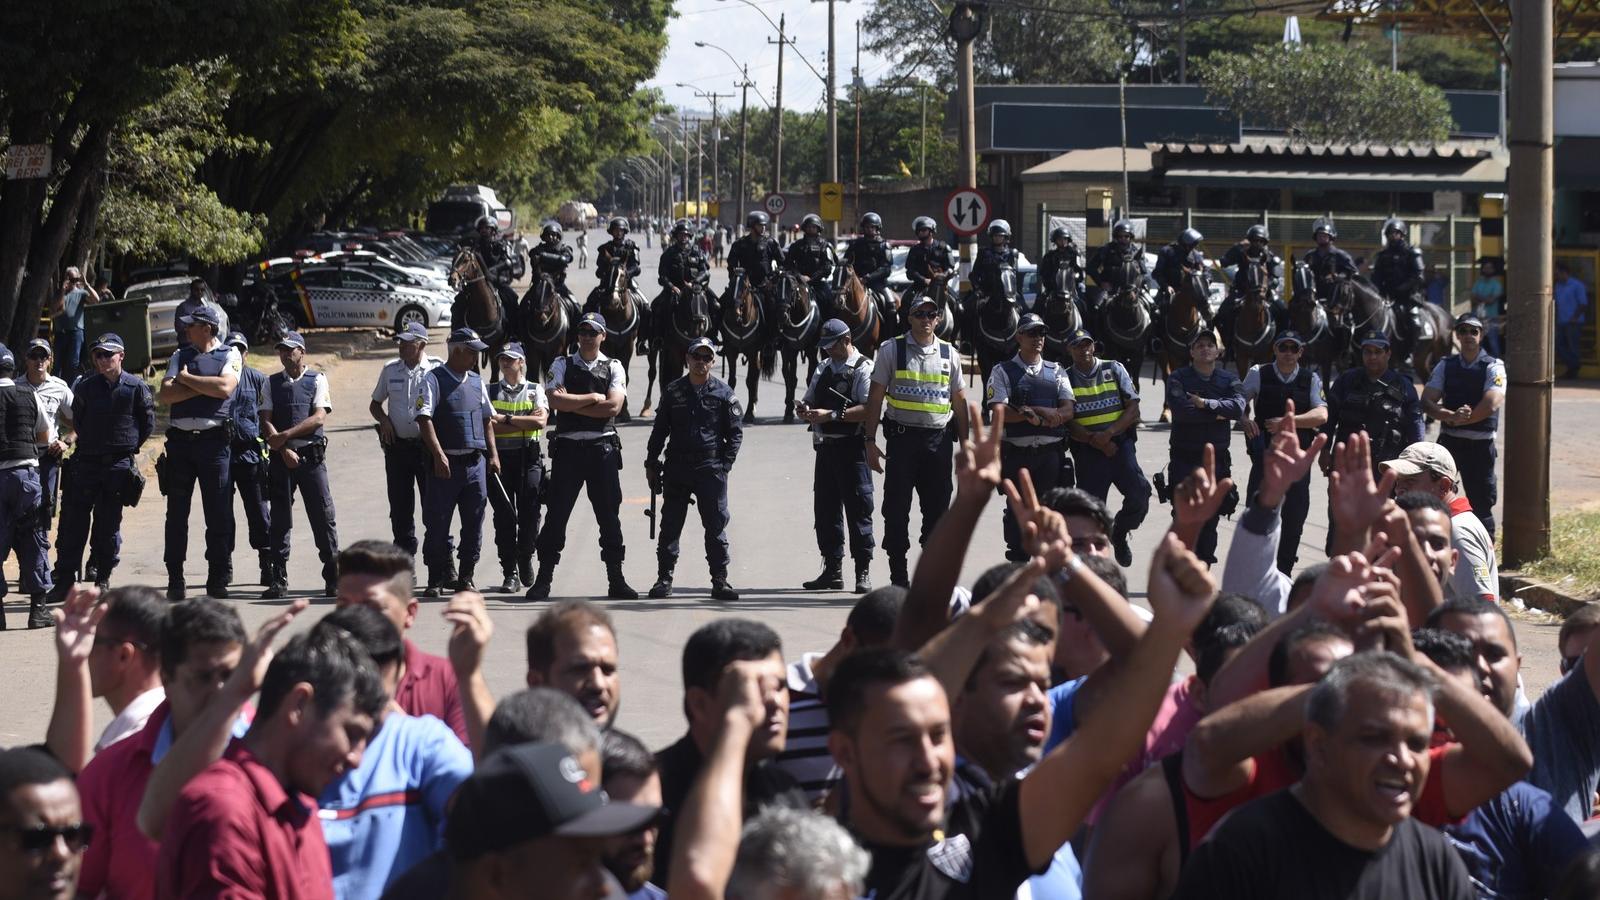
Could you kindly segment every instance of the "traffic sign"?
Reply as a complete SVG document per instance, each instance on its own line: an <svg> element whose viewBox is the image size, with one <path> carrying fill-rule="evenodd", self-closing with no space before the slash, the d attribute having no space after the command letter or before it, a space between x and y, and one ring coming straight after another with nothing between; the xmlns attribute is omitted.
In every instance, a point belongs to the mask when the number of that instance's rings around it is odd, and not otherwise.
<svg viewBox="0 0 1600 900"><path fill-rule="evenodd" d="M835 222L841 221L843 206L843 184L838 182L824 182L819 185L819 213L821 218L826 221Z"/></svg>
<svg viewBox="0 0 1600 900"><path fill-rule="evenodd" d="M992 207L986 195L980 189L969 187L957 189L949 195L945 204L945 221L958 235L969 236L978 233L989 221Z"/></svg>
<svg viewBox="0 0 1600 900"><path fill-rule="evenodd" d="M786 198L781 194L773 192L766 195L763 201L764 207L769 214L775 217L781 216L786 208L787 204Z"/></svg>

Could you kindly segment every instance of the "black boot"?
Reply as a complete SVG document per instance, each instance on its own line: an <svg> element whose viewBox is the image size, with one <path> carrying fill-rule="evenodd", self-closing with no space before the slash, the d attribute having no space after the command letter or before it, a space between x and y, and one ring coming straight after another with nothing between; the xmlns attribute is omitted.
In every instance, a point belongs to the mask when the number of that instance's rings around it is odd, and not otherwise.
<svg viewBox="0 0 1600 900"><path fill-rule="evenodd" d="M864 594L872 591L872 584L869 571L870 567L870 558L855 559L855 582L852 593L859 594Z"/></svg>
<svg viewBox="0 0 1600 900"><path fill-rule="evenodd" d="M1119 566L1127 568L1133 565L1133 555L1126 530L1114 530L1113 541L1115 558Z"/></svg>
<svg viewBox="0 0 1600 900"><path fill-rule="evenodd" d="M287 596L288 590L285 564L274 560L271 564L271 570L268 574L266 589L260 595L260 599L281 599Z"/></svg>
<svg viewBox="0 0 1600 900"><path fill-rule="evenodd" d="M525 599L532 600L542 600L548 598L551 592L555 560L547 561L541 560L538 573L525 595Z"/></svg>
<svg viewBox="0 0 1600 900"><path fill-rule="evenodd" d="M902 587L909 587L909 579L906 559L902 556L891 556L889 560L890 564L890 578L891 584Z"/></svg>
<svg viewBox="0 0 1600 900"><path fill-rule="evenodd" d="M231 571L222 569L213 569L208 572L206 588L207 595L215 599L227 599L229 595L229 589L232 575Z"/></svg>
<svg viewBox="0 0 1600 900"><path fill-rule="evenodd" d="M527 555L519 558L516 565L516 573L519 580L524 586L531 586L534 580L532 561L532 555Z"/></svg>
<svg viewBox="0 0 1600 900"><path fill-rule="evenodd" d="M270 555L264 552L258 554L260 582L264 587L270 584L275 570L275 565Z"/></svg>
<svg viewBox="0 0 1600 900"><path fill-rule="evenodd" d="M812 590L843 590L842 562L841 558L829 558L824 561L822 572L815 578L802 584L805 589Z"/></svg>
<svg viewBox="0 0 1600 900"><path fill-rule="evenodd" d="M648 597L655 599L664 599L671 596L673 588L674 566L662 565L659 569L658 579L649 590Z"/></svg>
<svg viewBox="0 0 1600 900"><path fill-rule="evenodd" d="M442 574L435 573L430 567L427 584L422 594L423 598L434 599L441 597L444 587L447 583Z"/></svg>
<svg viewBox="0 0 1600 900"><path fill-rule="evenodd" d="M72 578L67 576L55 577L54 585L46 597L47 603L54 605L63 603L72 586Z"/></svg>
<svg viewBox="0 0 1600 900"><path fill-rule="evenodd" d="M168 602L177 603L185 599L186 593L186 585L182 572L169 570L169 574L166 592Z"/></svg>
<svg viewBox="0 0 1600 900"><path fill-rule="evenodd" d="M459 576L456 580L449 584L450 589L455 592L466 591L477 591L474 580L475 568L475 561L473 562L463 562L460 567Z"/></svg>
<svg viewBox="0 0 1600 900"><path fill-rule="evenodd" d="M36 593L31 596L30 606L27 625L29 629L37 629L54 627L56 621L47 607L45 593Z"/></svg>
<svg viewBox="0 0 1600 900"><path fill-rule="evenodd" d="M608 582L607 598L614 599L633 600L638 599L638 594L627 582L624 576L621 562L607 562Z"/></svg>
<svg viewBox="0 0 1600 900"><path fill-rule="evenodd" d="M516 594L522 592L523 584L518 578L515 565L508 565L502 564L503 577L502 582L497 586L491 589L493 593L504 594Z"/></svg>
<svg viewBox="0 0 1600 900"><path fill-rule="evenodd" d="M714 600L730 602L739 600L739 595L729 584L725 574L713 574L711 596Z"/></svg>

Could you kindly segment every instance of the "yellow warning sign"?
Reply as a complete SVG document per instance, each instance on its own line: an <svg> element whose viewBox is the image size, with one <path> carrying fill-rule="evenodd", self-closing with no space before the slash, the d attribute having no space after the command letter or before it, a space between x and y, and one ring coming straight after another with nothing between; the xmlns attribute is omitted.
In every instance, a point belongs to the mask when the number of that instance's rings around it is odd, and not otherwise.
<svg viewBox="0 0 1600 900"><path fill-rule="evenodd" d="M836 222L841 220L843 215L843 184L836 182L824 182L819 185L819 213L821 218L826 221Z"/></svg>

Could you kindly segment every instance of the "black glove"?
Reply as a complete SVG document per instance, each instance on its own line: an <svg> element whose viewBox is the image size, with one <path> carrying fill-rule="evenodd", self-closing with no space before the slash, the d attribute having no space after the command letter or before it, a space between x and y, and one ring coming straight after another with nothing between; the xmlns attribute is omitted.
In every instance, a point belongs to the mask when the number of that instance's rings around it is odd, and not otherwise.
<svg viewBox="0 0 1600 900"><path fill-rule="evenodd" d="M645 466L647 480L647 484L652 494L662 493L662 485L661 466L659 460L647 460Z"/></svg>

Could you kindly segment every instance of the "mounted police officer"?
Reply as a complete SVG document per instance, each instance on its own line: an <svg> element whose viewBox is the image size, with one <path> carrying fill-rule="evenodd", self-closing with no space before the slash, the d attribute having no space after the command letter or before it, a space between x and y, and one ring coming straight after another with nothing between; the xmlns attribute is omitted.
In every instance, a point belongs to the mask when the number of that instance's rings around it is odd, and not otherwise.
<svg viewBox="0 0 1600 900"><path fill-rule="evenodd" d="M813 491L814 526L823 563L822 573L801 585L808 590L843 590L842 564L848 528L850 552L855 564L854 592L862 595L872 589L869 570L874 548L873 525L873 487L862 428L871 391L873 364L853 347L847 322L830 318L821 329L819 345L829 358L819 367L805 393L798 413L811 427L815 455Z"/></svg>
<svg viewBox="0 0 1600 900"><path fill-rule="evenodd" d="M1080 321L1086 321L1088 311L1084 304L1082 284L1083 270L1083 261L1081 253L1070 231L1064 227L1055 227L1050 234L1051 249L1041 257L1038 266L1038 274L1041 297L1055 291L1059 273L1065 272L1068 289L1078 308Z"/></svg>
<svg viewBox="0 0 1600 900"><path fill-rule="evenodd" d="M1112 240L1098 248L1091 255L1086 275L1094 281L1097 288L1090 302L1091 311L1097 310L1107 297L1124 288L1137 288L1148 274L1143 247L1135 242L1133 225L1129 220L1123 219L1114 223ZM1133 284L1127 284L1129 271L1128 266L1132 267Z"/></svg>
<svg viewBox="0 0 1600 900"><path fill-rule="evenodd" d="M932 284L936 279L953 278L958 270L957 262L950 246L936 237L936 223L931 217L919 216L912 222L917 241L908 251L905 262L905 273L911 284L902 297L901 310L908 310L911 299L934 289ZM907 326L903 311L897 322L897 330L904 330ZM950 290L947 281L945 289Z"/></svg>
<svg viewBox="0 0 1600 900"><path fill-rule="evenodd" d="M1341 277L1353 277L1358 274L1358 268L1353 258L1344 250L1335 246L1337 231L1335 225L1330 221L1320 218L1314 223L1313 236L1316 246L1306 252L1301 258L1311 271L1315 281L1315 293L1318 299L1326 301L1330 298L1334 284Z"/></svg>
<svg viewBox="0 0 1600 900"><path fill-rule="evenodd" d="M1217 366L1220 350L1217 334L1208 327L1202 327L1190 348L1191 364L1173 371L1167 379L1167 403L1172 421L1169 454L1168 482L1174 489L1202 465L1205 446L1213 447L1215 477L1219 480L1232 476L1230 447L1232 423L1243 418L1246 406L1241 380L1229 369ZM1220 516L1231 513L1232 506L1226 501L1223 508L1206 522L1196 540L1195 553L1212 565L1216 562L1217 527Z"/></svg>
<svg viewBox="0 0 1600 900"><path fill-rule="evenodd" d="M730 386L710 373L716 357L711 340L702 336L691 343L687 351L688 373L666 387L648 443L646 469L651 491L665 494L657 546L658 578L648 596L659 599L671 596L679 542L691 497L697 502L704 531L706 556L712 582L711 598L731 602L740 597L728 584L729 551L726 529L730 520L727 479L742 444L742 411Z"/></svg>
<svg viewBox="0 0 1600 900"><path fill-rule="evenodd" d="M986 401L992 410L992 421L1005 423L1001 449L1002 476L1017 482L1023 469L1028 471L1039 496L1058 486L1071 487L1074 481L1071 466L1065 463L1068 425L1073 416L1073 391L1062 366L1042 358L1047 328L1043 318L1030 312L1020 318L1017 331L1018 352L1012 359L996 364L988 377ZM1022 561L1029 557L1023 549L1020 531L1008 503L1002 514L1007 560Z"/></svg>
<svg viewBox="0 0 1600 900"><path fill-rule="evenodd" d="M393 542L414 557L419 548L415 523L416 500L424 497L431 463L423 446L416 416L420 405L423 383L432 369L443 364L442 360L427 353L428 331L422 324L413 322L396 334L397 358L385 362L371 396L369 413L377 424L378 437L384 454L384 469Z"/></svg>
<svg viewBox="0 0 1600 900"><path fill-rule="evenodd" d="M1426 439L1418 395L1413 380L1392 368L1390 342L1384 331L1372 330L1360 336L1362 366L1345 370L1329 386L1326 393L1328 417L1321 430L1329 439L1321 454L1320 465L1325 476L1332 470L1334 445L1345 442L1352 434L1363 432L1370 438L1371 461L1375 478L1381 477L1380 464L1398 457L1406 446Z"/></svg>
<svg viewBox="0 0 1600 900"><path fill-rule="evenodd" d="M52 588L44 543L34 525L43 500L39 476L39 448L49 436L48 416L43 399L37 392L21 387L15 380L17 361L10 349L0 344L0 560L9 556L12 548L17 550L20 572L19 587L30 596L29 629L47 627L54 621L45 608L46 595ZM0 611L0 631L6 628L3 615Z"/></svg>
<svg viewBox="0 0 1600 900"><path fill-rule="evenodd" d="M440 597L442 590L475 591L474 570L480 554L483 522L488 499L487 479L501 472L492 421L496 417L485 384L475 369L479 353L488 347L471 328L458 328L449 336L447 362L431 369L423 379L415 417L422 443L431 461L430 477L424 490L424 528L423 557L429 573L423 597ZM461 522L458 578L451 584L444 583L450 550L447 540L454 515L459 509Z"/></svg>
<svg viewBox="0 0 1600 900"><path fill-rule="evenodd" d="M541 241L530 250L530 259L532 266L532 277L536 280L541 273L550 277L558 293L566 300L570 312L575 319L579 308L566 282L567 269L573 259L573 250L562 242L563 232L559 223L551 222L544 225L541 231Z"/></svg>
<svg viewBox="0 0 1600 900"><path fill-rule="evenodd" d="M1499 494L1494 464L1498 455L1495 443L1499 422L1499 411L1505 400L1506 376L1504 363L1482 349L1484 322L1471 312L1456 318L1453 331L1460 350L1436 364L1422 393L1422 407L1428 415L1440 421L1441 427L1438 443L1447 449L1455 460L1468 501L1490 535L1494 535L1495 522L1493 510Z"/></svg>
<svg viewBox="0 0 1600 900"><path fill-rule="evenodd" d="M546 494L548 514L536 542L539 565L536 579L526 595L529 600L549 597L554 570L565 546L568 521L579 494L585 487L598 525L601 555L608 572L608 596L614 599L637 599L638 595L625 580L622 567L626 552L619 517L622 494L619 473L622 467L621 446L613 421L626 402L626 374L622 366L599 352L606 333L606 320L598 313L586 313L577 325L577 352L555 359L546 388L546 400L555 413L555 435L550 444L553 467Z"/></svg>
<svg viewBox="0 0 1600 900"><path fill-rule="evenodd" d="M860 234L848 244L842 258L843 265L850 267L868 290L874 292L880 303L880 313L887 322L898 318L889 306L893 302L888 296L888 281L893 269L891 247L882 236L882 219L876 212L868 212L861 217L858 226Z"/></svg>
<svg viewBox="0 0 1600 900"><path fill-rule="evenodd" d="M272 572L269 535L270 519L266 447L260 436L260 404L267 391L268 380L264 372L242 363L230 405L232 427L229 477L243 504L249 544L258 554L261 582L265 587ZM231 332L226 341L227 346L237 351L242 361L250 344L241 332Z"/></svg>
<svg viewBox="0 0 1600 900"><path fill-rule="evenodd" d="M601 299L609 292L613 280L619 270L625 272L629 288L641 271L637 245L627 237L629 227L627 219L619 216L609 220L607 231L613 239L602 244L596 249L596 271L598 285L590 294L585 305L585 312L596 312Z"/></svg>
<svg viewBox="0 0 1600 900"><path fill-rule="evenodd" d="M484 276L494 288L504 310L514 311L517 298L510 286L516 275L515 271L519 266L518 254L501 234L498 224L493 217L485 215L478 218L475 225L475 232L471 247L478 255L485 269ZM464 322L464 301L466 291L458 291L452 310L452 322Z"/></svg>
<svg viewBox="0 0 1600 900"><path fill-rule="evenodd" d="M924 544L949 504L952 491L953 440L964 440L968 429L960 356L952 345L935 336L942 310L933 298L924 295L914 298L910 315L911 328L906 334L880 345L873 364L872 383L864 423L867 460L874 471L884 472L883 455L888 455L882 510L885 531L882 544L889 558L892 584L908 586L909 519L913 490L918 496L922 519L920 543ZM880 417L886 437L886 449L881 451L875 443Z"/></svg>
<svg viewBox="0 0 1600 900"><path fill-rule="evenodd" d="M768 295L774 274L784 261L784 250L767 234L770 220L767 213L758 210L749 212L746 218L747 233L733 243L727 257L729 269L741 269L748 284L760 295ZM724 296L724 302L732 302L734 284L731 278Z"/></svg>
<svg viewBox="0 0 1600 900"><path fill-rule="evenodd" d="M822 223L821 217L814 213L805 215L801 222L802 237L786 248L783 266L798 275L811 291L820 311L826 314L832 309L833 293L830 278L834 269L834 254L832 244L821 237Z"/></svg>
<svg viewBox="0 0 1600 900"><path fill-rule="evenodd" d="M1157 307L1164 312L1170 303L1172 295L1193 273L1198 273L1205 284L1207 280L1205 258L1199 247L1204 239L1202 233L1193 228L1185 228L1176 240L1162 248L1158 256L1152 276L1160 288L1157 298ZM1209 296L1200 298L1199 312L1203 320L1210 321Z"/></svg>
<svg viewBox="0 0 1600 900"><path fill-rule="evenodd" d="M57 536L57 556L51 602L60 602L77 578L86 543L90 548L86 577L105 587L119 561L120 529L124 505L137 500L144 481L133 465L136 454L155 429L154 400L142 377L122 370L125 346L119 334L108 333L98 336L91 347L95 373L81 377L73 387L72 417L77 431L76 449L63 468L61 514Z"/></svg>
<svg viewBox="0 0 1600 900"><path fill-rule="evenodd" d="M171 406L160 485L167 498L164 558L167 570L167 597L174 603L185 597L184 564L188 547L188 520L193 493L198 482L205 523L205 541L208 572L205 590L213 598L226 598L232 574L232 553L235 537L230 470L233 429L229 403L243 367L241 353L220 341L220 320L209 307L201 306L176 321L187 336L187 344L173 353L156 399Z"/></svg>
<svg viewBox="0 0 1600 900"><path fill-rule="evenodd" d="M979 249L970 273L969 278L976 292L981 293L990 299L1004 298L1004 290L1001 281L1001 271L1006 268L1016 269L1019 254L1011 245L1011 227L1005 219L996 219L990 223L987 229L989 244Z"/></svg>
<svg viewBox="0 0 1600 900"><path fill-rule="evenodd" d="M522 344L513 341L502 348L497 356L501 379L488 387L493 413L493 432L501 470L499 477L504 490L490 490L489 497L493 509L497 551L504 579L498 593L514 594L533 584L532 561L541 513L540 498L545 475L540 441L549 417L542 384L527 380L527 365Z"/></svg>
<svg viewBox="0 0 1600 900"><path fill-rule="evenodd" d="M1239 275L1247 265L1258 263L1265 265L1269 284L1270 311L1274 321L1281 327L1286 327L1287 307L1281 296L1279 273L1283 262L1270 248L1270 238L1266 226L1258 223L1248 228L1244 238L1228 248L1219 262L1221 268L1234 271L1227 294L1216 315L1216 321L1223 335L1229 336L1233 334L1235 318L1242 293Z"/></svg>
<svg viewBox="0 0 1600 900"><path fill-rule="evenodd" d="M54 523L63 456L73 443L72 424L73 391L63 379L50 374L53 352L50 342L42 338L34 338L28 343L25 355L25 375L16 381L18 387L26 391L32 391L38 398L47 432L46 440L38 448L38 472L42 493L41 506L33 521L36 538L47 555L50 548L50 527Z"/></svg>
<svg viewBox="0 0 1600 900"><path fill-rule="evenodd" d="M270 376L261 405L260 419L263 435L271 454L269 470L270 528L273 573L262 599L279 599L288 595L287 573L295 492L300 493L322 566L325 597L336 595L338 544L335 512L326 465L327 441L323 426L332 408L327 376L305 367L305 341L297 332L289 332L275 345L283 370Z"/></svg>
<svg viewBox="0 0 1600 900"><path fill-rule="evenodd" d="M1244 378L1243 391L1255 414L1244 419L1242 426L1252 464L1246 495L1253 498L1261 482L1265 455L1272 436L1283 427L1292 427L1298 434L1301 448L1309 447L1318 429L1326 422L1328 414L1320 376L1313 368L1299 364L1305 342L1297 332L1285 329L1276 336L1274 361L1253 366ZM1277 568L1286 575L1292 574L1305 521L1309 511L1309 488L1311 475L1310 470L1288 489L1281 510L1281 528L1277 559ZM1293 423L1283 422L1290 400L1294 405L1295 414Z"/></svg>
<svg viewBox="0 0 1600 900"><path fill-rule="evenodd" d="M674 225L671 232L672 243L663 250L658 266L658 282L664 289L653 302L651 320L655 325L658 336L665 333L669 321L671 308L679 297L697 290L705 290L709 299L709 262L705 254L692 241L692 231L687 221L680 219ZM707 311L714 323L717 319L716 310L712 309Z"/></svg>
<svg viewBox="0 0 1600 900"><path fill-rule="evenodd" d="M1409 244L1407 224L1402 220L1390 217L1382 226L1384 246L1374 257L1370 278L1374 287L1394 305L1396 345L1394 349L1396 357L1402 360L1408 360L1417 337L1416 306L1421 302L1420 293L1424 285L1425 270L1421 251Z"/></svg>
<svg viewBox="0 0 1600 900"><path fill-rule="evenodd" d="M1078 487L1105 501L1113 484L1123 496L1123 502L1113 521L1112 538L1117 563L1125 567L1132 565L1132 553L1127 536L1141 524L1148 511L1151 487L1137 461L1135 441L1139 419L1139 395L1124 366L1118 361L1097 359L1094 337L1080 328L1067 337L1073 364L1065 371L1074 397L1074 414L1069 426L1069 443Z"/></svg>

